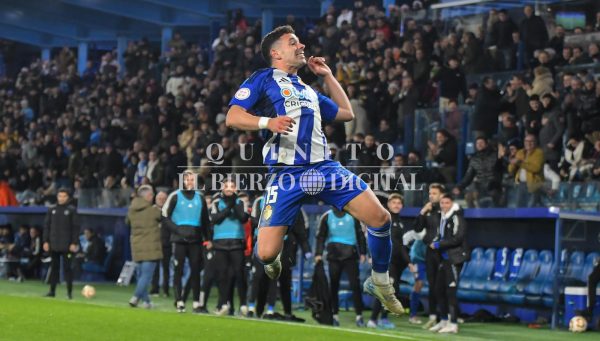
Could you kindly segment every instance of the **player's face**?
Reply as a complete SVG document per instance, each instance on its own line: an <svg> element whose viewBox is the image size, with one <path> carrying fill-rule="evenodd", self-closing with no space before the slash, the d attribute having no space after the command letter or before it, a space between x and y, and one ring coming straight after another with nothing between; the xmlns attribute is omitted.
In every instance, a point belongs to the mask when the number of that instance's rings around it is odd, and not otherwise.
<svg viewBox="0 0 600 341"><path fill-rule="evenodd" d="M307 63L306 58L304 54L304 50L305 46L300 42L298 37L294 34L284 34L279 40L277 44L273 48L278 52L279 56L284 63L289 66L300 67Z"/></svg>
<svg viewBox="0 0 600 341"><path fill-rule="evenodd" d="M429 190L429 201L433 203L438 203L440 200L441 195L441 191L440 190L436 188L433 188Z"/></svg>
<svg viewBox="0 0 600 341"><path fill-rule="evenodd" d="M195 188L196 176L193 174L188 174L184 175L184 186L186 190L191 190Z"/></svg>
<svg viewBox="0 0 600 341"><path fill-rule="evenodd" d="M390 212L396 214L397 214L402 210L403 206L402 201L399 199L395 199L388 201L387 205Z"/></svg>
<svg viewBox="0 0 600 341"><path fill-rule="evenodd" d="M234 194L237 188L236 187L235 183L231 181L227 181L229 182L225 182L223 186L223 194L226 196L230 196Z"/></svg>
<svg viewBox="0 0 600 341"><path fill-rule="evenodd" d="M442 212L445 213L449 211L453 204L453 201L448 198L444 198L440 200L440 207Z"/></svg>
<svg viewBox="0 0 600 341"><path fill-rule="evenodd" d="M165 192L161 192L157 194L155 199L156 203L157 206L162 208L164 204L165 203L167 198L167 194Z"/></svg>

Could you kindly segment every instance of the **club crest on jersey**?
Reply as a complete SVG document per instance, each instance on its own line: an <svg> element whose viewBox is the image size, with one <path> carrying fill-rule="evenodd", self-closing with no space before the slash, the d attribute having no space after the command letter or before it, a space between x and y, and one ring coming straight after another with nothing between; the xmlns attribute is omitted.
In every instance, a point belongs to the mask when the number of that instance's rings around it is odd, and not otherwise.
<svg viewBox="0 0 600 341"><path fill-rule="evenodd" d="M263 216L264 220L269 220L271 218L272 214L272 209L271 205L267 205L266 207L265 205L263 212Z"/></svg>
<svg viewBox="0 0 600 341"><path fill-rule="evenodd" d="M234 97L239 100L244 100L250 97L251 91L249 88L241 88L236 92Z"/></svg>

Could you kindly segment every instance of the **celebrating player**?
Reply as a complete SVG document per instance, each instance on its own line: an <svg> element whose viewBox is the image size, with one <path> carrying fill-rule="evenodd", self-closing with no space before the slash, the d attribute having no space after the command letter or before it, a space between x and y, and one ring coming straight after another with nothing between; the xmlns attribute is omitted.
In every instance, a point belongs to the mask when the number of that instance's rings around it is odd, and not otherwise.
<svg viewBox="0 0 600 341"><path fill-rule="evenodd" d="M266 273L272 278L277 278L281 271L280 255L285 234L297 215L302 200L308 193L340 210L345 210L368 226L368 243L372 256L373 272L364 285L364 291L378 298L387 309L396 314L403 313L403 307L394 294L394 289L389 280L388 269L391 254L390 215L379 202L370 188L355 175L330 159L325 137L321 127L322 121L350 121L355 118L348 98L322 57L304 57L305 46L299 40L291 26L282 26L275 29L264 37L261 43L262 55L272 67L257 71L240 86L231 102L226 121L227 126L243 130L268 129L270 137L263 150L264 163L269 166L271 176L265 192L265 204L261 214L256 251L259 260L264 264ZM298 77L297 71L306 64L313 73L321 77L330 94L331 99L315 91Z"/></svg>

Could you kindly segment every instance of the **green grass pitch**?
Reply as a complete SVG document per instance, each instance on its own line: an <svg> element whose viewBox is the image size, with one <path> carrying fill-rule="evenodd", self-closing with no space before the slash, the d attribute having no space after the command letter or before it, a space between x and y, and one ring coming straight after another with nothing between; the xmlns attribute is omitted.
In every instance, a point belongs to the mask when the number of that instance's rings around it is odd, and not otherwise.
<svg viewBox="0 0 600 341"><path fill-rule="evenodd" d="M87 300L80 295L82 285L75 285L74 300L66 300L64 286L59 286L56 299L42 298L48 287L38 282L17 283L0 280L0 340L192 340L258 341L277 340L372 340L379 339L418 340L540 340L548 341L579 340L600 340L600 332L572 334L563 330L553 332L548 328L533 330L521 325L467 323L460 326L460 334L456 336L436 335L408 324L406 316L392 319L398 328L390 331L384 331L354 327L354 312L342 312L340 316L342 327L336 328L319 326L311 318L309 312L299 310L295 315L307 318L307 323L301 324L229 317L217 317L213 315L176 314L170 298L154 298L155 309L149 310L129 308L127 302L133 291L133 287L124 288L109 284L96 284L97 297ZM211 294L214 303L215 289Z"/></svg>

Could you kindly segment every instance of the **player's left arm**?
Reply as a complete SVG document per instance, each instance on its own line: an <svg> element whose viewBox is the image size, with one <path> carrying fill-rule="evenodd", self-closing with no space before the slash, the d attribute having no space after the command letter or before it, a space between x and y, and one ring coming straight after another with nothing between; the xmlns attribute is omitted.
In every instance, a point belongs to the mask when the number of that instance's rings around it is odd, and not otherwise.
<svg viewBox="0 0 600 341"><path fill-rule="evenodd" d="M354 114L349 99L341 85L337 80L329 67L325 62L325 59L321 57L315 57L313 56L308 59L308 66L312 72L319 76L323 77L324 82L328 89L331 99L337 106L337 111L334 116L333 120L338 121L350 121L354 119ZM320 102L323 112L323 103Z"/></svg>

